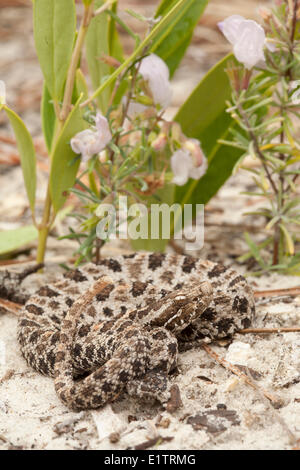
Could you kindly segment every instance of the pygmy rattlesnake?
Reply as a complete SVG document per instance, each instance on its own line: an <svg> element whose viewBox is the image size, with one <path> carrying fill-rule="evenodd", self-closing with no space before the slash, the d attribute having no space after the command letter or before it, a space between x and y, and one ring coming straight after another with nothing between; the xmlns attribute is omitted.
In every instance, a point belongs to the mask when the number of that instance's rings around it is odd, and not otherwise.
<svg viewBox="0 0 300 470"><path fill-rule="evenodd" d="M22 353L27 361L35 370L55 378L55 388L62 401L72 409L97 408L114 399L124 390L135 396L145 398L155 398L165 404L171 394L167 375L177 364L178 346L186 348L196 343L206 342L231 335L240 329L249 327L255 314L255 305L252 291L243 276L221 265L187 256L153 253L148 254L136 253L131 255L103 260L98 265L89 264L77 270L67 272L55 283L42 287L27 301L19 321L18 338Z"/></svg>

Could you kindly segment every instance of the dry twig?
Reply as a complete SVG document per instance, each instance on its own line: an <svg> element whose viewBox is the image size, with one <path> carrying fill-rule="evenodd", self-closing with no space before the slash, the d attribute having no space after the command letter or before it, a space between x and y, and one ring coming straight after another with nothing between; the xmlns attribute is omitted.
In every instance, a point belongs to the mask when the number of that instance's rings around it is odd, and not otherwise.
<svg viewBox="0 0 300 470"><path fill-rule="evenodd" d="M220 356L207 345L205 344L201 346L207 353L211 357L214 359L221 365L225 368L241 378L243 380L249 385L256 390L259 390L272 404L276 408L281 407L282 403L280 398L273 395L267 391L262 389L256 385L251 378L250 378L245 374L237 367L230 363L224 358Z"/></svg>
<svg viewBox="0 0 300 470"><path fill-rule="evenodd" d="M21 310L23 306L20 304L6 300L0 298L0 309L1 307L3 308L7 311L14 314L14 315L18 316L20 311Z"/></svg>
<svg viewBox="0 0 300 470"><path fill-rule="evenodd" d="M300 332L300 327L288 327L284 328L278 327L280 328L252 328L244 329L239 331L240 334L247 334L251 333L258 334L267 334L295 332Z"/></svg>
<svg viewBox="0 0 300 470"><path fill-rule="evenodd" d="M255 298L267 297L284 296L296 296L300 295L300 286L296 287L295 287L284 289L271 290L263 291L255 291L254 294Z"/></svg>

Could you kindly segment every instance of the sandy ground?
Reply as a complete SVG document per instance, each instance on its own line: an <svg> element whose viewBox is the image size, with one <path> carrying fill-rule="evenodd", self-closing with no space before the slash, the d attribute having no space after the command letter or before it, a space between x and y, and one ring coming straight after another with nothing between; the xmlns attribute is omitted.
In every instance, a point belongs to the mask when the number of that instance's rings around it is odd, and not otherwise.
<svg viewBox="0 0 300 470"><path fill-rule="evenodd" d="M183 407L173 414L168 413L159 405L146 405L135 401L125 394L116 402L99 411L71 412L60 402L55 393L52 379L39 375L28 367L20 354L16 338L17 317L3 310L0 314L0 448L45 449L124 449L135 448L154 438L160 442L151 448L164 449L289 449L297 446L290 435L300 439L300 333L288 333L265 335L251 334L235 336L232 342L223 342L213 346L214 351L232 363L249 368L260 391L255 391L241 379L222 367L203 350L199 348L180 354L178 368L171 380L180 387ZM200 256L222 261L235 267L242 273L246 267L237 265L233 260L245 245L240 231L224 230L221 238L219 224L229 220L226 208L221 214L220 206L231 208L234 201L237 221L232 225L238 228L239 210L242 206L238 193L244 180L244 176L236 175L227 183L209 207L210 212L207 217L206 244ZM272 328L298 326L300 321L300 297L283 296L257 299L257 317L254 326L258 328ZM62 246L51 242L46 273L42 277L34 274L24 282L24 289L33 290L39 285L54 278L59 268L56 261L61 255ZM248 277L255 291L299 286L299 277L273 275L258 278ZM106 256L125 250L122 246L107 245ZM276 410L262 394L262 389L274 396ZM65 246L64 250L72 251L72 247Z"/></svg>
<svg viewBox="0 0 300 470"><path fill-rule="evenodd" d="M102 410L77 413L71 412L60 402L55 393L52 379L41 376L28 367L20 354L16 338L17 316L0 309L0 449L127 449L139 446L160 449L287 449L299 447L300 431L300 333L291 333L264 335L236 335L231 343L225 342L213 346L214 351L232 363L250 370L260 391L255 391L241 379L218 364L203 349L196 349L180 354L178 368L171 380L180 387L183 407L171 415L159 405L146 405L135 401L126 395ZM10 101L26 121L38 142L40 134L39 109L41 77L35 57L31 32L31 14L29 8L1 8L6 2L0 0L0 57L1 76L9 85L8 96ZM239 194L251 183L247 175L238 174L231 178L206 209L205 246L197 256L223 262L243 272L254 267L237 265L236 258L246 250L242 232L250 227L254 237L261 221L243 217L241 213L254 202ZM254 0L225 2L221 0L212 0L195 33L195 38L174 80L174 95L173 110L177 108L205 71L229 50L216 29L216 22L234 12L255 17L255 8L260 2ZM0 186L0 230L15 228L30 221L19 164L12 165L15 149L4 145L1 149ZM283 296L257 299L256 327L289 327L300 325L300 297ZM24 282L24 289L33 290L39 285L54 278L60 269L59 263L69 261L75 248L71 242L57 242L55 236L66 232L66 222L58 222L50 239L46 273L42 276L33 275ZM255 290L286 288L300 285L299 277L272 275L249 279ZM38 207L44 195L48 163L40 156L39 174ZM140 10L148 16L158 2L130 0L120 3ZM127 245L113 245L106 248L105 254L110 255L129 250ZM34 257L34 244L23 253L19 254L17 260L26 262ZM0 136L9 136L4 116L0 115ZM262 391L270 392L277 405L275 409L264 396ZM14 184L14 192L12 197L12 180Z"/></svg>

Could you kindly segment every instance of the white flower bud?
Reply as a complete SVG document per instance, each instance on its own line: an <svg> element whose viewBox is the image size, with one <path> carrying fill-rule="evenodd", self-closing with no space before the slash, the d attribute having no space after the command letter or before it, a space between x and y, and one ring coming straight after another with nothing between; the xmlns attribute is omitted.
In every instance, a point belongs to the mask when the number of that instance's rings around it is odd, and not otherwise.
<svg viewBox="0 0 300 470"><path fill-rule="evenodd" d="M160 133L152 143L151 146L155 151L161 151L166 147L167 143L167 138L166 134L162 133Z"/></svg>
<svg viewBox="0 0 300 470"><path fill-rule="evenodd" d="M0 105L5 105L6 103L6 86L4 82L5 81L0 80Z"/></svg>
<svg viewBox="0 0 300 470"><path fill-rule="evenodd" d="M71 140L71 147L74 152L81 155L83 163L85 162L95 155L100 153L106 146L110 141L112 137L107 119L99 113L98 113L95 119L96 130L87 129L75 135Z"/></svg>
<svg viewBox="0 0 300 470"><path fill-rule="evenodd" d="M238 61L244 64L244 65L248 70L259 64L260 62L265 60L264 53L264 48L266 44L266 38L264 30L259 24L252 20L247 20L238 15L233 15L218 24L220 29L229 42L233 45L234 54Z"/></svg>
<svg viewBox="0 0 300 470"><path fill-rule="evenodd" d="M170 104L172 96L172 92L169 79L169 70L165 62L158 56L154 54L151 54L143 59L142 59L139 70L140 73L147 82L153 97L154 103L160 105L163 109L167 108Z"/></svg>

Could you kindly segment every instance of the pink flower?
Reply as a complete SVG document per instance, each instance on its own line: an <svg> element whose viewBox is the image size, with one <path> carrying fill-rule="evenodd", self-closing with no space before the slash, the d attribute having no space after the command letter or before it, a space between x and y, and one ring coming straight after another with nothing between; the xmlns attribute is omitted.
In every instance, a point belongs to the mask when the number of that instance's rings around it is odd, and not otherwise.
<svg viewBox="0 0 300 470"><path fill-rule="evenodd" d="M107 145L110 141L112 137L107 119L98 112L95 119L95 129L87 129L75 135L71 140L71 147L74 152L81 155L83 163L85 162L95 155L100 153Z"/></svg>
<svg viewBox="0 0 300 470"><path fill-rule="evenodd" d="M218 24L219 28L226 38L233 46L234 54L238 61L244 64L244 65L248 70L259 64L260 62L265 60L264 53L264 48L266 44L266 38L264 29L259 24L252 20L248 20L239 15L233 15Z"/></svg>
<svg viewBox="0 0 300 470"><path fill-rule="evenodd" d="M183 148L178 150L172 155L171 160L171 168L174 174L173 183L179 186L185 185L189 178L196 179L200 179L205 173L207 169L207 160L200 146L199 142L194 139L185 143Z"/></svg>
<svg viewBox="0 0 300 470"><path fill-rule="evenodd" d="M170 83L169 78L169 70L165 62L158 56L154 54L151 54L143 59L142 59L139 70L140 73L147 82L153 97L154 103L161 106L163 109L167 108L170 104L172 96L172 92Z"/></svg>

